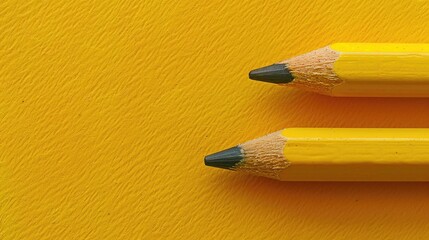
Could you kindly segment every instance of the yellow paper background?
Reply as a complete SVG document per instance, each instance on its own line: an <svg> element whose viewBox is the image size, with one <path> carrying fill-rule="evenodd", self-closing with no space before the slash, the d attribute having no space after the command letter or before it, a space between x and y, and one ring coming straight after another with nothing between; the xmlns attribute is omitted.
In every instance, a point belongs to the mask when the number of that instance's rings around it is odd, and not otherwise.
<svg viewBox="0 0 429 240"><path fill-rule="evenodd" d="M5 0L0 5L0 239L321 239L424 239L429 237L429 183L288 183L237 174L203 166L203 156L285 127L429 127L429 99L410 99L330 98L248 80L247 74L250 69L266 65L336 42L429 42L429 1L312 0L290 1L190 1L148 1L76 0L14 1Z"/></svg>

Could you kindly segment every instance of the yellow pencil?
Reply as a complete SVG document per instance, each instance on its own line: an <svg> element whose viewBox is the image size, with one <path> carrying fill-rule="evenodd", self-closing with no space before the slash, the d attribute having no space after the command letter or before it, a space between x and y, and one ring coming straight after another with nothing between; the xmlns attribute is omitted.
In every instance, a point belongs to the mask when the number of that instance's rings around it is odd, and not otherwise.
<svg viewBox="0 0 429 240"><path fill-rule="evenodd" d="M345 128L288 128L242 144L237 146L205 157L205 165L223 168L286 181L429 181L429 129Z"/></svg>
<svg viewBox="0 0 429 240"><path fill-rule="evenodd" d="M265 67L251 71L248 75L251 79L275 83L333 96L383 97L429 97L429 44L355 43L336 43L326 47Z"/></svg>

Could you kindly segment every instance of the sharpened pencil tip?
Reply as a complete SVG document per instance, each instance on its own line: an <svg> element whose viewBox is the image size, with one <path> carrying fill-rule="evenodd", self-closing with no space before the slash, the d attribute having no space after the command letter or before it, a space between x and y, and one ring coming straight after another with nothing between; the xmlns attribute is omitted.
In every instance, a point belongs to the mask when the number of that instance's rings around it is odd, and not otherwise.
<svg viewBox="0 0 429 240"><path fill-rule="evenodd" d="M292 81L293 77L286 65L287 64L274 64L272 65L260 68L250 71L249 76L250 79L256 80L273 83L288 83Z"/></svg>
<svg viewBox="0 0 429 240"><path fill-rule="evenodd" d="M243 154L240 147L236 146L207 156L204 159L205 165L219 168L230 169L232 168L243 159Z"/></svg>

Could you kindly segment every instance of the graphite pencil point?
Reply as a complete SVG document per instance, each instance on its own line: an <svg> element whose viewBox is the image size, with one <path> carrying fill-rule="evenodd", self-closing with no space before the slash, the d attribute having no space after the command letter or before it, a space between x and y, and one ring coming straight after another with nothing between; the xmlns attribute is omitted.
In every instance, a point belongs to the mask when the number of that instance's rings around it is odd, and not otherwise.
<svg viewBox="0 0 429 240"><path fill-rule="evenodd" d="M249 76L250 79L256 80L273 83L288 83L292 81L293 80L293 76L292 75L285 64L275 64L268 66L257 69L250 71Z"/></svg>
<svg viewBox="0 0 429 240"><path fill-rule="evenodd" d="M232 168L243 159L243 155L240 147L233 147L210 155L209 155L204 158L205 165L219 168L230 169Z"/></svg>

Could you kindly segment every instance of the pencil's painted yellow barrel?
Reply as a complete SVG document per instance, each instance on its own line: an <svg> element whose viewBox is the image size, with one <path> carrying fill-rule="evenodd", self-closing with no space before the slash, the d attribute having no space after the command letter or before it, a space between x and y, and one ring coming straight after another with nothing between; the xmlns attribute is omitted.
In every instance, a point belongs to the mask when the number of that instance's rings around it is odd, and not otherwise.
<svg viewBox="0 0 429 240"><path fill-rule="evenodd" d="M291 128L281 131L286 140L284 151L284 156L289 165L279 174L280 180L327 181L429 181L429 129L356 129L340 128L336 129L324 128Z"/></svg>
<svg viewBox="0 0 429 240"><path fill-rule="evenodd" d="M332 89L332 95L337 96L378 96L383 97L387 96L404 97L429 97L429 44L395 44L373 43L338 43L330 45L330 48L338 53L339 57L334 64L334 72L343 82Z"/></svg>

